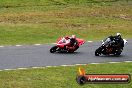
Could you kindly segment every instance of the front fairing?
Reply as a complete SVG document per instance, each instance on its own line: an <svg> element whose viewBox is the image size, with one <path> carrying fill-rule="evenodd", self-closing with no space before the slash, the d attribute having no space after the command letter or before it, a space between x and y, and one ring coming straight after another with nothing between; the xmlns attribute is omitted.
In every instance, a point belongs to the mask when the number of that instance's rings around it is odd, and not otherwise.
<svg viewBox="0 0 132 88"><path fill-rule="evenodd" d="M66 46L67 46L71 43L66 43L62 41L62 38L59 38L57 42L57 46L62 49Z"/></svg>
<svg viewBox="0 0 132 88"><path fill-rule="evenodd" d="M107 48L110 42L110 38L105 38L107 39L102 40L102 45L105 45Z"/></svg>
<svg viewBox="0 0 132 88"><path fill-rule="evenodd" d="M76 38L77 41L79 46L83 45L85 42L83 39Z"/></svg>

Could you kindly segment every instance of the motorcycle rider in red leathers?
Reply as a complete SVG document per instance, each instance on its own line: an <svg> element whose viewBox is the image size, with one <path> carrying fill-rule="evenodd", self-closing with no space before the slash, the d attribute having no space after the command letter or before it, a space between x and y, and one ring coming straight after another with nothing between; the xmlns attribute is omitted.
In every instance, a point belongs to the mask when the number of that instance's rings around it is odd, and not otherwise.
<svg viewBox="0 0 132 88"><path fill-rule="evenodd" d="M71 51L75 51L74 50L79 48L78 43L76 39L76 35L73 35L70 37L65 36L67 37L63 37L61 41L64 43L65 43L66 46L65 47L67 50L73 52Z"/></svg>

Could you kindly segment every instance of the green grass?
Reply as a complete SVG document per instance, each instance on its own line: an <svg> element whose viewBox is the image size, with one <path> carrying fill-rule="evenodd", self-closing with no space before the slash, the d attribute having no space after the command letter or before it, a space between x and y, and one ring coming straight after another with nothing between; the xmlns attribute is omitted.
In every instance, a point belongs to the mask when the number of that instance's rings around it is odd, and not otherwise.
<svg viewBox="0 0 132 88"><path fill-rule="evenodd" d="M132 84L132 82L131 82L128 84L86 84L82 86L81 86L78 84L77 84L75 79L78 73L78 70L79 66L74 66L72 67L53 67L49 68L35 69L22 70L8 71L1 71L0 74L0 88L131 88ZM111 64L100 64L94 65L90 64L85 66L80 66L85 69L87 74L128 74L132 75L132 71L131 66L132 68L132 63L115 63Z"/></svg>
<svg viewBox="0 0 132 88"><path fill-rule="evenodd" d="M56 42L56 39L63 36L68 35L76 34L77 36L86 40L100 40L108 36L117 32L121 32L124 39L125 38L132 38L132 25L131 27L132 21L132 1L130 0L118 0L0 0L0 13L1 11L0 18L0 45L7 45L26 44L43 43L47 43Z"/></svg>
<svg viewBox="0 0 132 88"><path fill-rule="evenodd" d="M132 0L0 0L0 45L9 45L24 44L45 43L56 42L56 38L67 35L75 34L79 37L88 40L99 40L117 32L121 32L124 39L125 38L132 38ZM78 85L75 80L77 73L79 65L74 67L57 67L53 68L35 69L22 70L10 71L0 71L0 88L82 88L114 88L112 87L119 88L131 88L132 83L128 84L89 84L82 86ZM94 65L82 66L86 69L87 73L99 73L104 74L111 73L111 74L115 73L132 74L131 71L132 63L123 63L119 64L106 64Z"/></svg>
<svg viewBox="0 0 132 88"><path fill-rule="evenodd" d="M64 29L54 28L56 27L52 28L49 28L43 25L35 25L35 24L31 26L25 24L21 25L17 25L17 26L13 24L10 25L6 26L7 25L2 25L0 30L1 30L0 37L0 44L4 45L8 45L8 44L12 45L19 44L28 44L41 43L45 43L56 42L56 39L61 36L75 34L79 37L83 38L87 40L98 40L104 38L109 35L111 34L115 34L116 32L120 32L122 33L124 38L130 38L132 37L131 34L130 30L132 29L122 29L122 30L118 28L110 28L110 30L104 29L106 28L100 29L93 29L91 28L86 30L84 29L73 29L75 30L68 29Z"/></svg>

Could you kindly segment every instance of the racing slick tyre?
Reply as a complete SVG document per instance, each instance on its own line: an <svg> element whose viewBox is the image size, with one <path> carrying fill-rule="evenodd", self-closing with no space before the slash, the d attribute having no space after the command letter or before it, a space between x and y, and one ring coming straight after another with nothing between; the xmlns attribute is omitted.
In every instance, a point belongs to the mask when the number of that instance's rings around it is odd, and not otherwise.
<svg viewBox="0 0 132 88"><path fill-rule="evenodd" d="M56 50L58 47L57 46L53 46L50 50L51 54L52 53L56 52Z"/></svg>
<svg viewBox="0 0 132 88"><path fill-rule="evenodd" d="M78 76L76 79L77 83L81 85L85 84L86 82L86 78L83 76Z"/></svg>
<svg viewBox="0 0 132 88"><path fill-rule="evenodd" d="M122 51L120 50L118 51L116 51L114 55L119 56L120 55Z"/></svg>
<svg viewBox="0 0 132 88"><path fill-rule="evenodd" d="M79 47L80 46L75 46L74 49L69 49L68 52L70 53L74 53L74 51L76 51Z"/></svg>
<svg viewBox="0 0 132 88"><path fill-rule="evenodd" d="M68 53L74 53L74 50L68 50Z"/></svg>
<svg viewBox="0 0 132 88"><path fill-rule="evenodd" d="M75 45L75 50L73 51L75 51L79 48L78 44L76 47Z"/></svg>
<svg viewBox="0 0 132 88"><path fill-rule="evenodd" d="M96 56L100 56L101 54L102 48L100 46L97 50L96 48L95 55Z"/></svg>

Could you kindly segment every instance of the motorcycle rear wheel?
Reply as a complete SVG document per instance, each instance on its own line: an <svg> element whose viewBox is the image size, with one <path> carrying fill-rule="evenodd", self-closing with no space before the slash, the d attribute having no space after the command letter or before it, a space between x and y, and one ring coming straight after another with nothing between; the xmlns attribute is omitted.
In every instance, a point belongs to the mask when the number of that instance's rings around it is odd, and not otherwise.
<svg viewBox="0 0 132 88"><path fill-rule="evenodd" d="M53 46L50 50L50 53L53 53L57 51L55 50L59 47L56 46Z"/></svg>

